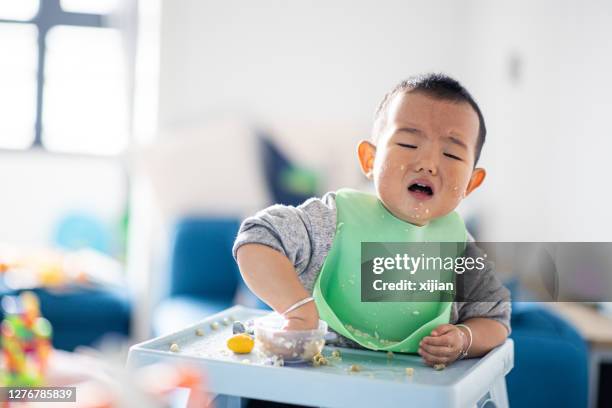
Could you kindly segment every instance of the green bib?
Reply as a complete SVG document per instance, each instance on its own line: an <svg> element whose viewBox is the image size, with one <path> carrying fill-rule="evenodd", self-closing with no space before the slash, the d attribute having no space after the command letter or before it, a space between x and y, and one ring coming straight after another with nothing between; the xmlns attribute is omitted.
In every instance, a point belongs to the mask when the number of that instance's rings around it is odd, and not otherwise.
<svg viewBox="0 0 612 408"><path fill-rule="evenodd" d="M465 244L467 233L462 219L456 211L431 221L427 225L420 227L399 219L392 215L375 196L349 189L341 189L336 194L337 221L335 238L314 286L313 294L320 316L335 331L369 349L402 352L416 352L421 339L429 334L438 325L449 322L452 301L361 302L361 242L456 242ZM452 255L459 256L462 248Z"/></svg>

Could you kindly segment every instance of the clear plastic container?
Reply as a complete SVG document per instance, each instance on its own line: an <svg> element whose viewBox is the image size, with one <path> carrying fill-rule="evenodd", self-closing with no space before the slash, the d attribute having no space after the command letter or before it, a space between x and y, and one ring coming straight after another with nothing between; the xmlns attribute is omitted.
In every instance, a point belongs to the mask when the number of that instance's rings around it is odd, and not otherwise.
<svg viewBox="0 0 612 408"><path fill-rule="evenodd" d="M325 344L325 336L327 332L328 326L325 321L320 320L318 329L308 330L281 330L287 320L279 314L272 314L254 320L254 332L256 345L261 352L269 357L282 358L285 363L295 363L311 361L314 356L322 351Z"/></svg>

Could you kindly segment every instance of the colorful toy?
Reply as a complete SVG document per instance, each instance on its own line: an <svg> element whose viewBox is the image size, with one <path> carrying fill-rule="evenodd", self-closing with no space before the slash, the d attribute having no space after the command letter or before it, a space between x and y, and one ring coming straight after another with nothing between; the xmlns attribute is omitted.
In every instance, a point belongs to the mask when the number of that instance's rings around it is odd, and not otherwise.
<svg viewBox="0 0 612 408"><path fill-rule="evenodd" d="M0 377L0 383L5 386L39 386L44 385L44 378L50 354L52 349L51 340L52 329L49 321L40 315L39 301L37 296L31 292L24 292L19 296L3 296L2 305L6 316L1 325L1 335L3 366L3 371Z"/></svg>

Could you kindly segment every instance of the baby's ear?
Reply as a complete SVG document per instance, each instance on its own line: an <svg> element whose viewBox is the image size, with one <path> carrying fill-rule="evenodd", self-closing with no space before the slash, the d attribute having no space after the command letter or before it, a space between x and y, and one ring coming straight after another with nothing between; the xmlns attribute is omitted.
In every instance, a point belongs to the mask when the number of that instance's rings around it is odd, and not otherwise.
<svg viewBox="0 0 612 408"><path fill-rule="evenodd" d="M486 172L484 168L474 168L473 172L467 187L466 189L465 196L466 197L473 191L479 187L483 182L486 176Z"/></svg>
<svg viewBox="0 0 612 408"><path fill-rule="evenodd" d="M373 169L375 156L376 152L376 148L371 142L366 140L363 140L358 143L357 151L361 169L363 173L367 178L371 179L373 176Z"/></svg>

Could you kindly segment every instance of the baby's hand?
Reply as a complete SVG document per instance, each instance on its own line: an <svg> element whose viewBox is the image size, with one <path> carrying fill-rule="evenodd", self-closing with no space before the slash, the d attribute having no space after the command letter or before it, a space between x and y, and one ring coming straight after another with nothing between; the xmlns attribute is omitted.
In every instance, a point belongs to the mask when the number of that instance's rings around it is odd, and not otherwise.
<svg viewBox="0 0 612 408"><path fill-rule="evenodd" d="M306 320L299 318L294 317L286 319L285 325L281 328L284 330L312 330L318 328L319 323L319 319L313 320Z"/></svg>
<svg viewBox="0 0 612 408"><path fill-rule="evenodd" d="M468 346L467 341L467 337L463 331L454 325L448 324L442 324L433 330L430 336L427 336L422 339L418 352L422 357L425 363L430 366L437 364L442 364L447 365L453 362L459 358L463 350Z"/></svg>
<svg viewBox="0 0 612 408"><path fill-rule="evenodd" d="M281 328L284 330L310 330L317 329L319 325L319 315L314 302L310 302L287 314L285 325Z"/></svg>

